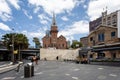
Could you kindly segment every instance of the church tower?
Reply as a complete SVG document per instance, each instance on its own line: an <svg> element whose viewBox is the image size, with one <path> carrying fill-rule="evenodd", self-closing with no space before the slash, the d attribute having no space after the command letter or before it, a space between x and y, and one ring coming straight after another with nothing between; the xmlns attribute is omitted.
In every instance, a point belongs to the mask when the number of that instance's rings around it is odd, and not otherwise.
<svg viewBox="0 0 120 80"><path fill-rule="evenodd" d="M53 16L51 28L50 32L51 36L51 47L57 47L57 37L58 31L56 23L55 14L53 12Z"/></svg>

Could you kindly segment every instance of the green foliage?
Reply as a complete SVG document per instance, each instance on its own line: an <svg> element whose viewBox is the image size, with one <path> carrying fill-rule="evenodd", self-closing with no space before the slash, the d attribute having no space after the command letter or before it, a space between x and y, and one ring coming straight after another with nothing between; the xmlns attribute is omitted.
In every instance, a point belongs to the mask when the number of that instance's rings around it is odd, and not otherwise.
<svg viewBox="0 0 120 80"><path fill-rule="evenodd" d="M74 42L73 42L71 46L71 48L75 49L81 47L82 47L82 43L80 42L76 42L78 41Z"/></svg>
<svg viewBox="0 0 120 80"><path fill-rule="evenodd" d="M14 49L20 49L18 48L23 49L27 49L29 44L28 41L27 37L23 34L19 33L21 34L17 33L9 33L11 34L6 34L2 36L2 40L4 41L4 45L9 49L10 49L12 44L12 39L14 43Z"/></svg>

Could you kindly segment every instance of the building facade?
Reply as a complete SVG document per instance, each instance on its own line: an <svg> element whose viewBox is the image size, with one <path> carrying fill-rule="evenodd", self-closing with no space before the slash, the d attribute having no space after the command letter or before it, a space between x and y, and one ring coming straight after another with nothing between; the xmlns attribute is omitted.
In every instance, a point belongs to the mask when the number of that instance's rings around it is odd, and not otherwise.
<svg viewBox="0 0 120 80"><path fill-rule="evenodd" d="M81 38L80 39L81 44L82 42L83 47L88 47L88 37L83 37Z"/></svg>
<svg viewBox="0 0 120 80"><path fill-rule="evenodd" d="M62 35L58 37L57 38L58 33L58 29L55 18L55 16L53 13L53 18L51 28L51 30L46 32L46 35L42 38L43 44L43 48L49 48L50 47L58 49L66 49L67 47L67 45L66 38Z"/></svg>
<svg viewBox="0 0 120 80"><path fill-rule="evenodd" d="M99 18L98 18L95 20L89 22L89 32L94 31L96 27L102 24L102 17L101 17Z"/></svg>
<svg viewBox="0 0 120 80"><path fill-rule="evenodd" d="M107 10L104 12L102 12L102 16L98 18L95 20L89 22L89 32L90 32L94 31L98 26L99 28L99 25L109 26L113 27L117 27L118 29L118 34L119 32L118 36L120 39L120 10L118 10L109 14L107 14Z"/></svg>
<svg viewBox="0 0 120 80"><path fill-rule="evenodd" d="M119 60L120 62L120 10L118 10L109 14L107 14L107 10L101 14L103 15L95 20L89 22L89 35L85 37L80 38L80 40L82 43L82 44L87 46L89 48L87 49L91 49L88 52L88 58L97 59L115 60Z"/></svg>
<svg viewBox="0 0 120 80"><path fill-rule="evenodd" d="M110 60L116 59L120 59L120 38L118 38L118 34L117 30L118 31L117 27L105 26L100 25L100 26L95 29L97 30L95 30L88 35L88 41L89 47L93 48L92 49L90 53L88 54L91 55L93 59L112 59Z"/></svg>

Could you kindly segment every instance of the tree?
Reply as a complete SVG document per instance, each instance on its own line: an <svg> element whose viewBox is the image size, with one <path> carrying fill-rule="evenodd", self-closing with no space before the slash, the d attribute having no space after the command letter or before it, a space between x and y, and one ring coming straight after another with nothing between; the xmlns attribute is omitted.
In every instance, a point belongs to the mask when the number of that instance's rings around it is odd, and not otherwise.
<svg viewBox="0 0 120 80"><path fill-rule="evenodd" d="M9 45L12 45L12 39L14 39L14 49L16 50L20 48L21 49L27 49L29 44L28 41L27 37L23 34L19 33L21 34L17 33L9 33L11 34L6 34L2 36L2 39L5 46L6 46L9 50L11 46Z"/></svg>
<svg viewBox="0 0 120 80"><path fill-rule="evenodd" d="M74 42L73 42L71 46L71 47L75 49L81 47L82 47L82 43L80 42L76 42L78 41Z"/></svg>
<svg viewBox="0 0 120 80"><path fill-rule="evenodd" d="M33 41L35 44L35 48L40 48L40 43L39 38L35 37L34 36Z"/></svg>

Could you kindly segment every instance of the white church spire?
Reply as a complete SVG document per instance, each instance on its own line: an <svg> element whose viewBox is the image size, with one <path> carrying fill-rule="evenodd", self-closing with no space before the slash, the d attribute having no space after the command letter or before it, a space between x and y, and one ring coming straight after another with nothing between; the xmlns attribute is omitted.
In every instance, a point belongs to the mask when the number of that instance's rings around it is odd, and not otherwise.
<svg viewBox="0 0 120 80"><path fill-rule="evenodd" d="M52 26L55 26L56 24L55 13L53 11L53 17L52 22Z"/></svg>

